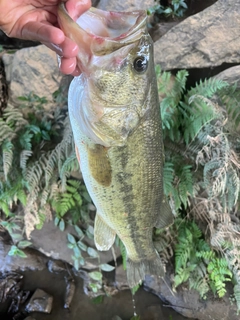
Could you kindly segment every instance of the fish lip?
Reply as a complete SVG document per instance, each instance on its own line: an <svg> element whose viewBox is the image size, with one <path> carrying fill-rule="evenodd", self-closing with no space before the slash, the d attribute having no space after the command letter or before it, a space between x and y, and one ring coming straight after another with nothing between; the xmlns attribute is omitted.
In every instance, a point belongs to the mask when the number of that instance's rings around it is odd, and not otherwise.
<svg viewBox="0 0 240 320"><path fill-rule="evenodd" d="M134 34L145 26L147 17L146 12L143 10L136 10L132 12L121 12L109 11L109 14L116 15L121 15L126 17L129 16L136 16L136 20L134 24L131 26L127 32L119 35L120 36L114 37L104 37L98 36L101 38L107 39L109 40L118 41L123 39L127 40L127 38ZM93 7L92 7L88 10L94 13L98 14L104 10L97 9ZM134 41L135 42L138 38L135 38Z"/></svg>
<svg viewBox="0 0 240 320"><path fill-rule="evenodd" d="M113 45L117 42L123 43L124 45L133 43L142 37L143 29L145 33L146 27L146 23L147 15L145 10L136 10L132 12L117 12L113 11L105 12L111 15L120 15L126 18L130 16L136 17L135 23L131 26L127 32L123 33L116 37L102 37L104 36L94 34L91 30L89 31L82 28L78 23L74 21L68 13L64 3L62 1L58 8L58 15L59 19L58 19L60 27L64 24L61 17L61 10L68 16L68 20L77 25L80 31L93 38L99 42L108 40L107 41L109 45L112 41ZM91 7L88 11L93 14L101 16L104 11L96 8Z"/></svg>

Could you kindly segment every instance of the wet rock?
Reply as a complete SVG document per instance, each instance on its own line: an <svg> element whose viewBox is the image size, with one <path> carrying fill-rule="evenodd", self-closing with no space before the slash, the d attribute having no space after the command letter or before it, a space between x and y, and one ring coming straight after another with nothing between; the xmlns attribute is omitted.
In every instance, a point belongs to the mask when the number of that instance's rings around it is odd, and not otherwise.
<svg viewBox="0 0 240 320"><path fill-rule="evenodd" d="M216 3L199 13L186 19L171 29L155 43L155 62L160 65L163 70L199 68L218 66L224 63L240 63L240 0L218 0Z"/></svg>
<svg viewBox="0 0 240 320"><path fill-rule="evenodd" d="M142 10L146 10L155 4L154 3L152 0L140 0L130 1L132 0L124 1L117 1L105 0L101 0L97 7L98 8L102 10L111 11L125 11Z"/></svg>
<svg viewBox="0 0 240 320"><path fill-rule="evenodd" d="M62 273L66 273L67 269L66 268L66 263L62 261L58 260L49 260L47 264L48 270L53 273L59 274Z"/></svg>
<svg viewBox="0 0 240 320"><path fill-rule="evenodd" d="M2 241L0 241L0 272L5 273L10 271L13 272L23 271L30 270L42 270L46 268L47 259L40 253L35 250L29 248L24 250L25 254L26 252L27 257L23 259L23 258L16 256L9 256L8 253L11 248L11 244L7 244Z"/></svg>
<svg viewBox="0 0 240 320"><path fill-rule="evenodd" d="M185 289L181 285L174 294L171 289L171 283L168 275L164 280L160 279L155 276L146 276L144 284L144 288L160 297L162 300L176 311L188 318L195 318L199 320L213 319L220 320L236 320L240 318L237 315L237 309L236 305L230 305L228 293L224 298L220 299L214 299L212 296L205 300L200 299L199 294L194 290Z"/></svg>
<svg viewBox="0 0 240 320"><path fill-rule="evenodd" d="M0 276L0 301L1 303L5 302L8 298L12 298L16 296L21 290L23 282L22 283L23 277L23 276L17 273L13 272Z"/></svg>
<svg viewBox="0 0 240 320"><path fill-rule="evenodd" d="M13 297L12 300L11 304L8 310L8 313L15 314L20 310L21 305L23 305L27 300L30 294L30 291L21 291Z"/></svg>
<svg viewBox="0 0 240 320"><path fill-rule="evenodd" d="M2 58L5 68L7 82L9 83L10 97L11 101L18 105L22 103L17 97L30 95L32 92L40 97L46 97L49 102L53 102L52 94L59 89L64 77L60 72L58 66L56 54L44 45L40 45L35 47L26 48L19 50L14 54L9 54L7 53L3 54ZM44 105L43 107L48 109L48 105Z"/></svg>
<svg viewBox="0 0 240 320"><path fill-rule="evenodd" d="M7 273L0 276L0 304L2 304L6 302L10 302L10 306L8 308L8 314L16 315L19 311L21 306L26 302L30 293L29 291L24 291L22 290L23 286L23 275L19 274L20 273L10 272L12 273Z"/></svg>
<svg viewBox="0 0 240 320"><path fill-rule="evenodd" d="M66 309L70 309L70 306L74 296L76 287L73 279L69 279L66 277L65 276L66 285L66 289L64 303L64 308Z"/></svg>
<svg viewBox="0 0 240 320"><path fill-rule="evenodd" d="M29 312L34 312L47 313L47 314L51 313L53 301L53 297L44 291L40 289L37 289L31 298L29 302L26 307L26 311Z"/></svg>

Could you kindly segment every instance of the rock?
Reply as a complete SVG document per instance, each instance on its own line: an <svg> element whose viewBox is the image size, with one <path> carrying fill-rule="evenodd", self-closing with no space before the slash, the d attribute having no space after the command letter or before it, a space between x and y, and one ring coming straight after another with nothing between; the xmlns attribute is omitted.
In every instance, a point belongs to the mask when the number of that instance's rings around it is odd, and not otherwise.
<svg viewBox="0 0 240 320"><path fill-rule="evenodd" d="M47 264L47 265L49 272L57 274L65 274L67 272L66 263L62 262L64 261L56 260L49 260Z"/></svg>
<svg viewBox="0 0 240 320"><path fill-rule="evenodd" d="M36 320L36 319L30 316L28 316L28 317L23 320Z"/></svg>
<svg viewBox="0 0 240 320"><path fill-rule="evenodd" d="M40 253L35 250L29 248L24 250L27 256L28 257L24 258L16 256L9 256L8 253L11 249L11 245L9 244L5 244L2 240L0 243L0 272L4 273L9 271L14 272L30 270L38 271L46 268L47 259Z"/></svg>
<svg viewBox="0 0 240 320"><path fill-rule="evenodd" d="M0 303L2 303L6 302L8 298L13 298L18 295L18 293L22 290L23 282L23 276L20 274L13 272L9 273L7 273L3 275L0 276Z"/></svg>
<svg viewBox="0 0 240 320"><path fill-rule="evenodd" d="M26 311L29 312L36 312L47 313L47 314L51 313L53 301L53 297L44 291L40 289L37 289L34 293L30 300L26 306Z"/></svg>
<svg viewBox="0 0 240 320"><path fill-rule="evenodd" d="M105 0L101 0L97 7L98 8L102 10L109 11L125 11L142 10L146 10L152 6L154 5L154 4L153 0L137 0L131 1L133 0L123 1L117 1Z"/></svg>
<svg viewBox="0 0 240 320"><path fill-rule="evenodd" d="M75 293L76 286L73 279L69 279L66 277L65 276L66 285L66 289L64 301L64 308L66 309L70 309L71 304Z"/></svg>
<svg viewBox="0 0 240 320"><path fill-rule="evenodd" d="M154 27L149 30L149 32L154 42L156 41L169 31L172 28L178 24L180 23L175 21L173 22L163 22L157 23Z"/></svg>
<svg viewBox="0 0 240 320"><path fill-rule="evenodd" d="M52 94L57 90L58 90L64 80L65 76L60 73L58 66L56 54L44 45L40 45L35 47L26 48L19 50L14 54L5 53L2 58L5 68L7 82L9 83L10 97L10 101L18 105L23 103L17 99L21 96L26 96L32 93L41 97L46 97L50 104L53 100ZM47 108L48 108L47 104L42 106Z"/></svg>
<svg viewBox="0 0 240 320"><path fill-rule="evenodd" d="M117 289L121 291L127 289L129 289L129 285L128 284L126 271L123 269L123 265L118 265L115 271L115 282Z"/></svg>
<svg viewBox="0 0 240 320"><path fill-rule="evenodd" d="M233 84L237 82L237 87L240 88L240 84L239 80L240 76L240 66L235 66L230 68L229 68L221 72L217 75L216 74L215 78L220 79L229 83L229 84Z"/></svg>
<svg viewBox="0 0 240 320"><path fill-rule="evenodd" d="M238 320L237 309L236 305L230 305L229 301L229 297L228 293L224 298L220 299L214 299L212 296L205 300L200 299L199 294L194 290L185 289L181 285L174 294L171 289L171 284L168 276L166 276L164 280L160 279L155 276L146 276L144 284L144 288L160 297L162 300L176 311L188 318L195 318L199 320L213 319L220 320Z"/></svg>
<svg viewBox="0 0 240 320"><path fill-rule="evenodd" d="M34 230L31 234L31 242L33 243L33 247L48 257L58 260L59 259L69 263L69 264L73 265L74 263L73 258L72 260L73 250L68 247L68 240L67 235L69 233L77 237L77 234L72 226L67 225L64 231L60 231L60 229L54 225L54 221L44 222L43 228L40 230ZM101 263L107 263L113 259L111 250L107 251L99 252L100 258ZM98 258L94 259L85 260L84 269L92 270L98 267ZM87 246L95 247L93 242L86 237L85 236L84 241ZM89 257L83 250L82 254L84 258ZM116 249L117 254L119 255L119 250Z"/></svg>
<svg viewBox="0 0 240 320"><path fill-rule="evenodd" d="M238 142L240 130L240 125L236 126L235 123L236 118L239 114L237 115L236 111L240 108L238 106L237 108L237 104L233 103L236 105L236 110L233 112L228 112L228 117L226 125L225 123L225 128L228 132L228 140L233 144L234 146L237 140ZM240 86L239 77L240 79L240 66L237 66L226 69L215 76L213 77L224 81L225 81L232 85L236 84L238 92L239 92ZM238 101L235 102L238 103Z"/></svg>
<svg viewBox="0 0 240 320"><path fill-rule="evenodd" d="M240 63L240 0L218 0L216 3L199 13L186 19L168 31L160 40L155 43L155 63L159 64L163 70L201 68L218 66L224 63Z"/></svg>

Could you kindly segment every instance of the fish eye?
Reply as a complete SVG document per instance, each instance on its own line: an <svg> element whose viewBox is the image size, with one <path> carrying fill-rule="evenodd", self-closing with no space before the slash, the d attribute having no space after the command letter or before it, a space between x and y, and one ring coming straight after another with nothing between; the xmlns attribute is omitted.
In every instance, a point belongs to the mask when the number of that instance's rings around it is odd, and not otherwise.
<svg viewBox="0 0 240 320"><path fill-rule="evenodd" d="M140 56L135 59L133 64L135 71L139 72L137 73L141 73L143 72L147 69L148 63L147 59L143 56Z"/></svg>

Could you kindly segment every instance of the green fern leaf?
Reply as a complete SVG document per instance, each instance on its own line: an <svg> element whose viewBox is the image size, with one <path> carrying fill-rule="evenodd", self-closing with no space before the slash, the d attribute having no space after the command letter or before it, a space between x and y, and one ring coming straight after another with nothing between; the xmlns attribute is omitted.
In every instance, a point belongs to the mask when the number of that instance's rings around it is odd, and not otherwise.
<svg viewBox="0 0 240 320"><path fill-rule="evenodd" d="M3 169L4 175L6 182L8 179L8 175L9 171L12 166L13 158L13 149L14 147L11 141L7 140L5 140L2 145L3 161Z"/></svg>
<svg viewBox="0 0 240 320"><path fill-rule="evenodd" d="M172 194L172 191L174 187L173 183L174 175L174 167L173 163L169 162L165 162L164 165L163 172L164 190L164 194L168 196L168 195Z"/></svg>
<svg viewBox="0 0 240 320"><path fill-rule="evenodd" d="M196 84L194 88L191 88L188 92L188 96L192 96L196 93L205 97L211 98L213 95L222 90L230 86L229 85L227 82L226 82L216 78L211 78L209 79L205 79L204 81L200 80L199 84Z"/></svg>

